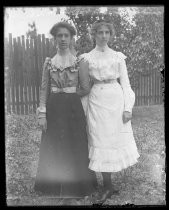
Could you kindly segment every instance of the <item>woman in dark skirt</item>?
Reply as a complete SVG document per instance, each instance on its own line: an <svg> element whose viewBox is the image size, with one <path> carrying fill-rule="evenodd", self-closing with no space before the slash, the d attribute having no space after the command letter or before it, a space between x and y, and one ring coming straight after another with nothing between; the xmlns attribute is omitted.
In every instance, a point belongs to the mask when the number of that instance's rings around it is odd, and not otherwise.
<svg viewBox="0 0 169 210"><path fill-rule="evenodd" d="M39 124L42 128L42 136L41 140L39 161L36 179L34 189L44 194L57 196L58 197L81 197L90 195L94 192L96 184L96 178L95 173L88 169L89 162L88 155L88 147L86 129L86 121L80 97L89 93L89 82L86 78L87 71L80 71L78 67L78 59L70 52L70 47L72 39L76 32L74 28L69 24L61 21L53 26L50 32L53 36L58 46L58 53L52 58L46 58L43 68L42 80L40 98L40 105L38 109L38 114Z"/></svg>

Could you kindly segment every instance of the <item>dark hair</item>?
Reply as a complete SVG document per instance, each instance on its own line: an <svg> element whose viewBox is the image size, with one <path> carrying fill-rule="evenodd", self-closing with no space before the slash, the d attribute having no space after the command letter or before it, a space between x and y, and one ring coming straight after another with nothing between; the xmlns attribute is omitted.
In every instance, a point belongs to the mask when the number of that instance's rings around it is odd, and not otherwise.
<svg viewBox="0 0 169 210"><path fill-rule="evenodd" d="M113 35L115 35L115 30L113 25L110 21L98 20L99 21L95 21L92 25L91 29L90 30L90 34L93 39L94 39L95 36L99 27L103 25L108 27L108 28L110 32L111 37Z"/></svg>
<svg viewBox="0 0 169 210"><path fill-rule="evenodd" d="M50 33L55 39L56 36L59 28L66 28L70 33L72 37L75 35L76 35L76 31L74 27L70 24L66 22L59 22L57 23L51 28Z"/></svg>

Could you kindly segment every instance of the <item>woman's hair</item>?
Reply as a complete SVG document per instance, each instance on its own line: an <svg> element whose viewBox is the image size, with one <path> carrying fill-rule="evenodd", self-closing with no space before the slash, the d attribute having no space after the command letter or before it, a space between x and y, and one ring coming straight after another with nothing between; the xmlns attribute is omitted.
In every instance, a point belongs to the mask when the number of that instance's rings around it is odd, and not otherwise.
<svg viewBox="0 0 169 210"><path fill-rule="evenodd" d="M58 32L59 28L66 28L70 33L72 38L75 34L76 36L76 31L74 27L70 24L66 22L59 22L57 23L51 28L50 33L55 39Z"/></svg>
<svg viewBox="0 0 169 210"><path fill-rule="evenodd" d="M107 26L110 32L110 35L113 36L115 35L115 30L113 24L108 21L100 20L97 21L92 24L92 26L90 30L90 34L92 39L95 40L95 38L98 28L104 25L105 26Z"/></svg>

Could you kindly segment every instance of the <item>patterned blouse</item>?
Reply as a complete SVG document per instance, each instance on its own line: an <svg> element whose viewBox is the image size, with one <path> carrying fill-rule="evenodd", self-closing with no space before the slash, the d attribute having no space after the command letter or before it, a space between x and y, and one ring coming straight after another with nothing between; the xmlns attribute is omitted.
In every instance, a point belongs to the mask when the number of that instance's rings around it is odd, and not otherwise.
<svg viewBox="0 0 169 210"><path fill-rule="evenodd" d="M76 87L76 92L79 96L83 96L89 93L90 89L89 81L89 77L85 75L87 73L85 72L81 72L79 69L79 59L70 53L68 55L64 56L64 57L58 54L55 55L52 59L48 57L45 60L43 67L42 79L40 95L40 106L37 110L41 112L46 112L46 104L48 93L49 90L50 92L52 87L62 88L69 87Z"/></svg>

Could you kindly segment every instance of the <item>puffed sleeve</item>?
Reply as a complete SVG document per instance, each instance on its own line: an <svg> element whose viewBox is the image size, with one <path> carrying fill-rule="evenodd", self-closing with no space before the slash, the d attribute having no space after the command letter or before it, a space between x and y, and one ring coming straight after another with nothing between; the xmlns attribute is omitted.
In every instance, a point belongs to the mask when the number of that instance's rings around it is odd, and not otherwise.
<svg viewBox="0 0 169 210"><path fill-rule="evenodd" d="M37 113L39 117L40 116L46 115L46 103L48 91L49 79L49 73L48 64L50 60L50 58L46 58L43 66L42 79L40 93L40 105L37 109Z"/></svg>
<svg viewBox="0 0 169 210"><path fill-rule="evenodd" d="M118 51L119 62L119 66L120 70L119 68L120 76L120 83L122 87L124 95L124 111L132 112L132 109L134 105L135 101L135 94L131 88L131 87L128 75L125 59L126 57L123 53L119 52Z"/></svg>
<svg viewBox="0 0 169 210"><path fill-rule="evenodd" d="M86 55L88 54L84 54L80 56L79 57L79 61L80 59L79 66L79 78L80 88L77 93L81 96L81 100L82 104L85 114L86 115L88 104L88 93L90 92L91 86L89 74L89 65Z"/></svg>

